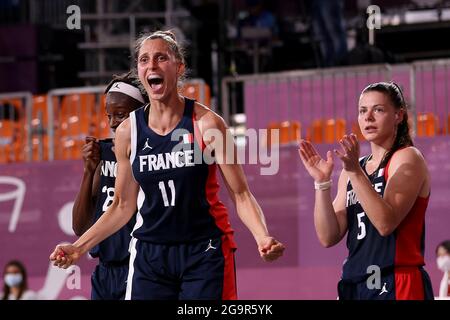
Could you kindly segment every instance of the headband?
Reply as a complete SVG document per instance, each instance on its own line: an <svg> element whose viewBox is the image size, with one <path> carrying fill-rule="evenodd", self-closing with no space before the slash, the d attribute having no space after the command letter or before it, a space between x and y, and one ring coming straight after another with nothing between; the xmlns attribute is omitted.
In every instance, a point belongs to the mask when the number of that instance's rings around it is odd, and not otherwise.
<svg viewBox="0 0 450 320"><path fill-rule="evenodd" d="M139 89L134 86L124 82L115 82L109 90L108 93L113 92L119 92L123 94L127 95L138 101L142 103L144 103L144 99Z"/></svg>

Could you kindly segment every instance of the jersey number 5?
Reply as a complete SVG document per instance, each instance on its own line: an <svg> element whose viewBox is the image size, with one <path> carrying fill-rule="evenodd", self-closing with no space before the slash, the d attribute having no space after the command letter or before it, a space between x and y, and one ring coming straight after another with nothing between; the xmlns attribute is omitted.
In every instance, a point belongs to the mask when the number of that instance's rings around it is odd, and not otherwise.
<svg viewBox="0 0 450 320"><path fill-rule="evenodd" d="M168 181L168 187L169 185L171 195L170 204L169 203L168 195L166 191L166 188L163 180L159 182L159 187L161 191L163 200L164 202L164 206L167 207L171 206L175 206L175 188L173 179Z"/></svg>
<svg viewBox="0 0 450 320"><path fill-rule="evenodd" d="M362 219L365 215L365 213L363 212L358 214L357 215L358 223L358 227L360 230L360 231L357 235L357 240L359 240L363 239L366 235L366 227Z"/></svg>

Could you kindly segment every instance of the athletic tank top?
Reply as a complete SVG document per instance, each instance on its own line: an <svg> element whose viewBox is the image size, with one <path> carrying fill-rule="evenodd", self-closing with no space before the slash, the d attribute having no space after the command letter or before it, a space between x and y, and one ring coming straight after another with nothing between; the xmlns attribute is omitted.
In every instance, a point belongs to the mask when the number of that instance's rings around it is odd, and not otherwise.
<svg viewBox="0 0 450 320"><path fill-rule="evenodd" d="M117 161L114 153L112 149L113 145L112 139L99 140L100 150L101 167L100 174L100 184L97 197L97 201L95 211L94 222L98 220L100 217L113 202L115 182L117 170ZM100 261L105 262L119 262L125 260L129 255L128 249L131 238L132 229L135 223L135 214L126 225L115 233L101 242L90 251L90 255L94 257L99 257Z"/></svg>
<svg viewBox="0 0 450 320"><path fill-rule="evenodd" d="M346 203L348 227L347 246L349 253L343 267L343 279L359 281L368 277L373 273L373 269L368 270L368 266L377 266L386 271L395 267L411 267L424 265L425 212L428 204L429 196L427 198L417 197L413 207L393 233L384 237L380 235L367 216L357 198L350 181L347 185ZM367 156L360 159L360 164L371 182L376 192L383 197L388 175L389 161L385 167L378 167L370 176L366 170L366 164L371 156Z"/></svg>
<svg viewBox="0 0 450 320"><path fill-rule="evenodd" d="M233 231L229 221L227 209L218 197L219 187L216 175L218 169L216 163L208 164L202 156L205 146L194 118L194 101L186 98L185 102L183 116L175 128L165 136L159 135L148 126L148 116L149 108L145 107L130 113L131 133L131 151L130 160L134 177L140 186L137 204L138 209L137 220L133 233L133 237L145 241L164 244L188 243L228 235L235 248L232 238Z"/></svg>

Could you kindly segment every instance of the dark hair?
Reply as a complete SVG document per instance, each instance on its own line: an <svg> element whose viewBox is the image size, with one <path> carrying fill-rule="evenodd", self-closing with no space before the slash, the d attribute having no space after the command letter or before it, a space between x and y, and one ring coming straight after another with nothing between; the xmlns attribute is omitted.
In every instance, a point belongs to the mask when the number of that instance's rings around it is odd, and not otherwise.
<svg viewBox="0 0 450 320"><path fill-rule="evenodd" d="M19 294L17 298L18 301L22 296L24 292L28 289L27 279L27 275L26 270L24 266L20 261L16 260L11 260L13 261L10 261L5 265L3 273L3 277L4 277L6 273L6 269L11 266L14 266L18 268L23 277L22 282L19 287L20 287ZM10 292L10 287L4 283L3 290L3 296L2 300L8 300L8 299Z"/></svg>
<svg viewBox="0 0 450 320"><path fill-rule="evenodd" d="M437 245L435 252L437 256L437 253L439 248L442 247L450 254L450 240L445 240L438 244L438 247Z"/></svg>
<svg viewBox="0 0 450 320"><path fill-rule="evenodd" d="M141 85L137 76L135 70L131 70L127 72L119 75L113 75L113 79L109 82L104 92L106 95L110 89L113 85L115 83L120 82L124 82L138 88L141 93L143 97L145 102L149 102L149 99L146 92Z"/></svg>
<svg viewBox="0 0 450 320"><path fill-rule="evenodd" d="M137 73L137 69L138 57L140 49L142 45L146 40L161 39L165 41L168 45L170 49L175 55L178 60L185 65L185 74L180 77L179 81L182 83L187 72L185 57L185 48L178 42L177 42L175 34L170 30L164 31L159 30L157 31L143 34L136 40L134 48L134 56L135 66L133 72ZM142 85L139 86L142 88Z"/></svg>
<svg viewBox="0 0 450 320"><path fill-rule="evenodd" d="M396 110L405 110L402 122L398 124L394 142L390 150L386 154L383 159L381 165L385 165L389 160L395 152L401 148L414 145L413 141L410 134L410 130L408 121L408 117L407 106L402 90L399 85L394 82L378 82L369 85L363 90L361 94L373 91L383 93L388 96Z"/></svg>

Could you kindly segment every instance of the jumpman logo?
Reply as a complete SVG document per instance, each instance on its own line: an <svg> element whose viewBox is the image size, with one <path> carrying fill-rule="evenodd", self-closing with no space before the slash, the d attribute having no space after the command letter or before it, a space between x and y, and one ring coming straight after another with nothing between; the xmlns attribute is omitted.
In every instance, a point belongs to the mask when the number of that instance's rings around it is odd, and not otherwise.
<svg viewBox="0 0 450 320"><path fill-rule="evenodd" d="M116 83L114 87L118 89L120 89L119 84L120 83Z"/></svg>
<svg viewBox="0 0 450 320"><path fill-rule="evenodd" d="M204 252L206 252L211 249L212 249L216 250L217 248L213 246L212 245L212 239L210 239L209 242L208 246Z"/></svg>
<svg viewBox="0 0 450 320"><path fill-rule="evenodd" d="M152 148L149 144L149 138L147 138L147 139L142 150L143 151L147 149L152 149Z"/></svg>
<svg viewBox="0 0 450 320"><path fill-rule="evenodd" d="M384 293L388 293L388 290L386 288L386 283L387 285L386 281L383 285L381 292L378 294L381 295Z"/></svg>

